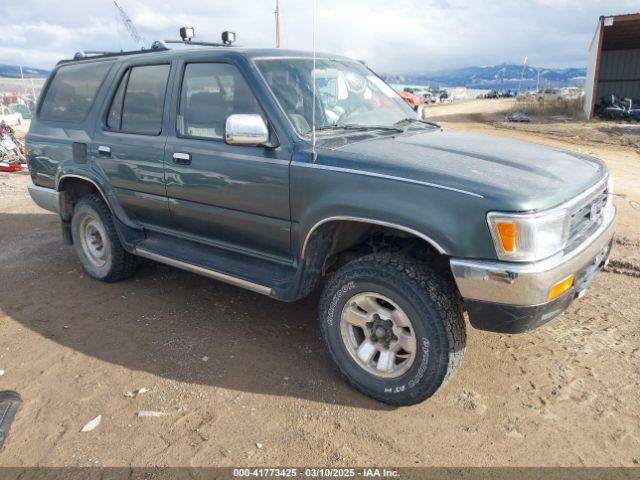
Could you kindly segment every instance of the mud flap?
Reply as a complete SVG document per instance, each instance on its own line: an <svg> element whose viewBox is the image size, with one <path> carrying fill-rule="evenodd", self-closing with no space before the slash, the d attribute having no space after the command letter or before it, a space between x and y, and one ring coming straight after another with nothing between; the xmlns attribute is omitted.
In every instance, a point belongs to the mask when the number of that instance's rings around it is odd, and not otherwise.
<svg viewBox="0 0 640 480"><path fill-rule="evenodd" d="M0 391L0 447L1 449L8 434L21 400L20 395L13 391Z"/></svg>

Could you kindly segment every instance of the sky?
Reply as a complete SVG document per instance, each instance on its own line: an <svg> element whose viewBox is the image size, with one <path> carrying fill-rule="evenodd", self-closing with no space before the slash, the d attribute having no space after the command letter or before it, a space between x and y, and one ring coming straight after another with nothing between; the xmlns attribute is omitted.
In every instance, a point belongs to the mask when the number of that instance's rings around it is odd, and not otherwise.
<svg viewBox="0 0 640 480"><path fill-rule="evenodd" d="M387 73L411 73L469 66L491 65L505 62L520 64L526 56L531 66L560 68L585 66L588 48L600 15L640 12L640 2L635 0L316 0L316 44L319 51L341 54L366 61L375 70ZM70 58L77 50L107 50L134 49L135 45L119 20L111 0L20 0L3 9L3 32L0 38L0 64L20 65L50 69L60 58ZM222 30L236 31L239 45L253 47L271 47L275 45L274 0L119 0L144 38L149 42L158 39L177 39L179 26L195 26L197 41L219 41ZM282 41L285 48L311 50L313 43L313 0L280 0L282 16Z"/></svg>

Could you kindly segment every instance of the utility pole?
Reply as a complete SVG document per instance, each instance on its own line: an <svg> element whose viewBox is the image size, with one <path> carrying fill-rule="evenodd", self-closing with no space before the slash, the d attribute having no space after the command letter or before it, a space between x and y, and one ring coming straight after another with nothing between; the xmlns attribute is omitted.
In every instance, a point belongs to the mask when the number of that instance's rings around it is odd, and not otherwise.
<svg viewBox="0 0 640 480"><path fill-rule="evenodd" d="M37 98L35 89L34 84L33 78L31 76L30 78L31 88L33 100L33 105L29 107L35 107L37 103Z"/></svg>
<svg viewBox="0 0 640 480"><path fill-rule="evenodd" d="M24 96L26 92L25 85L25 81L22 66L20 65L19 67L21 79L21 87L22 95Z"/></svg>
<svg viewBox="0 0 640 480"><path fill-rule="evenodd" d="M526 67L528 56L525 56L525 58L523 64L523 68L522 68L520 80L518 86L518 93L520 93L523 81L523 79Z"/></svg>
<svg viewBox="0 0 640 480"><path fill-rule="evenodd" d="M274 15L275 13L275 19L276 39L276 48L280 48L281 46L280 35L280 1L276 0L276 5Z"/></svg>

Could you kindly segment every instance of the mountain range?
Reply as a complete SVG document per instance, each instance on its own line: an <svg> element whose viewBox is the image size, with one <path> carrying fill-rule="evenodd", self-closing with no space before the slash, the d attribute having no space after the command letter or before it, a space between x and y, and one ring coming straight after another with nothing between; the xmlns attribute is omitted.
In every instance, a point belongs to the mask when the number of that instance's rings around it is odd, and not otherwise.
<svg viewBox="0 0 640 480"><path fill-rule="evenodd" d="M20 77L20 67L15 65L0 64L0 77ZM45 77L49 75L50 71L48 70L30 67L22 66L23 75L26 77Z"/></svg>
<svg viewBox="0 0 640 480"><path fill-rule="evenodd" d="M582 86L586 75L586 68L574 68L558 69L526 66L523 71L522 65L504 63L499 65L487 66L478 66L400 74L387 73L382 75L389 83L404 84L428 85L434 88L463 86L468 88L483 89L514 89L520 87L524 89L539 87L544 88L551 87ZM20 77L20 67L14 65L0 64L0 77ZM23 73L25 77L45 77L49 75L49 70L23 66Z"/></svg>
<svg viewBox="0 0 640 480"><path fill-rule="evenodd" d="M476 66L433 71L426 71L400 75L394 74L383 75L389 83L397 83L421 85L428 85L434 88L463 86L468 88L483 89L515 89L520 85L523 89L539 87L543 88L554 87L577 86L583 85L586 75L586 68L573 68L559 69L525 66L513 64L504 64L489 66Z"/></svg>

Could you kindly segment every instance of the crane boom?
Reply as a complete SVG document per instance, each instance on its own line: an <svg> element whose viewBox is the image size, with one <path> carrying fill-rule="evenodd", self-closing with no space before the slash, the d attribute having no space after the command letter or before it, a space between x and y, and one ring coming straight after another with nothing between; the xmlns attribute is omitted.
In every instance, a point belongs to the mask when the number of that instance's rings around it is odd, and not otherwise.
<svg viewBox="0 0 640 480"><path fill-rule="evenodd" d="M117 10L120 16L120 18L125 27L133 39L141 49L146 49L146 43L135 27L132 21L117 0L113 0L113 3Z"/></svg>

